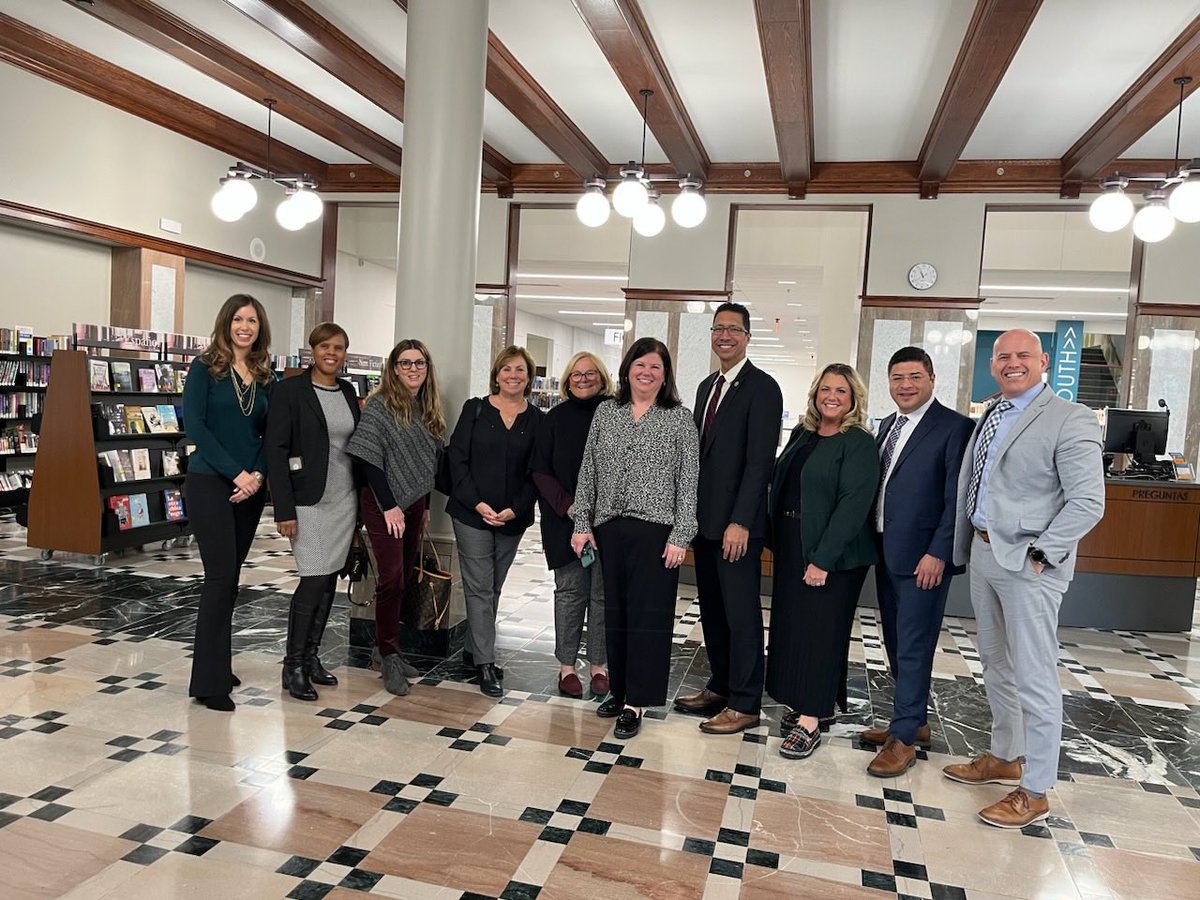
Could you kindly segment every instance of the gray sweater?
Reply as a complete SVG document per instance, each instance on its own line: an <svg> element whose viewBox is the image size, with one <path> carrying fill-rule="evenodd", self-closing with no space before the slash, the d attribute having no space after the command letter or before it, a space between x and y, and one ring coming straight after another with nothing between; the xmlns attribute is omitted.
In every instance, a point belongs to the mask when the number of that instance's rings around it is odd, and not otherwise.
<svg viewBox="0 0 1200 900"><path fill-rule="evenodd" d="M385 473L388 486L397 504L403 510L433 490L439 443L418 418L407 425L402 425L377 395L372 395L365 404L359 423L346 448L346 452Z"/></svg>

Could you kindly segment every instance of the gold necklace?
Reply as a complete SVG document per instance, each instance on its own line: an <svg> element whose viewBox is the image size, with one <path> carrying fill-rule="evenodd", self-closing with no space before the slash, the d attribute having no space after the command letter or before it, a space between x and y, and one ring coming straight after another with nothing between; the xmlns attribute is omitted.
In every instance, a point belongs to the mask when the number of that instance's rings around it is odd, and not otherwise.
<svg viewBox="0 0 1200 900"><path fill-rule="evenodd" d="M255 403L257 383L255 379L251 378L249 388L241 386L240 378L235 369L231 366L231 377L238 405L243 416L249 417L253 410Z"/></svg>

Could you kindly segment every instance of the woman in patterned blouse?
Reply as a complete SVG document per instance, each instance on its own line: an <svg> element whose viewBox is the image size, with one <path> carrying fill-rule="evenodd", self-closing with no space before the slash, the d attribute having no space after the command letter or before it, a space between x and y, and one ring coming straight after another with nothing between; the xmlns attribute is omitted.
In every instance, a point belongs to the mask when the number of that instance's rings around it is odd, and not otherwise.
<svg viewBox="0 0 1200 900"><path fill-rule="evenodd" d="M588 435L575 496L573 549L578 556L593 544L603 560L610 695L596 710L601 718L617 717L614 737L623 740L634 737L640 729L643 707L666 703L673 622L679 572L686 548L698 530L695 511L699 464L698 434L690 411L681 404L675 385L668 347L654 337L636 340L620 364L617 396L597 407Z"/></svg>

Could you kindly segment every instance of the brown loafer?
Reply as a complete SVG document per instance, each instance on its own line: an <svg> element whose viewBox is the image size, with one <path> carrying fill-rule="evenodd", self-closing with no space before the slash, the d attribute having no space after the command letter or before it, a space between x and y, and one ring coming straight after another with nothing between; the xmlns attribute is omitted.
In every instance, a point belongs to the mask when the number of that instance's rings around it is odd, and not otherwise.
<svg viewBox="0 0 1200 900"><path fill-rule="evenodd" d="M760 714L745 714L727 707L715 716L699 724L700 731L710 734L718 734L725 735L737 733L760 724Z"/></svg>
<svg viewBox="0 0 1200 900"><path fill-rule="evenodd" d="M717 715L725 708L727 697L716 694L706 688L695 694L677 697L674 702L675 709L682 712L710 717Z"/></svg>
<svg viewBox="0 0 1200 900"><path fill-rule="evenodd" d="M916 754L914 746L906 744L894 736L889 736L882 748L867 767L867 772L874 777L889 778L897 777L902 774L916 763Z"/></svg>
<svg viewBox="0 0 1200 900"><path fill-rule="evenodd" d="M591 676L590 683L590 690L592 695L600 697L607 695L610 689L610 682L607 673L599 673Z"/></svg>
<svg viewBox="0 0 1200 900"><path fill-rule="evenodd" d="M888 727L866 729L858 735L862 742L870 745L883 747L887 741L890 735ZM927 724L917 727L915 738L915 745L927 750L931 748L931 727Z"/></svg>
<svg viewBox="0 0 1200 900"><path fill-rule="evenodd" d="M1047 797L1033 797L1024 788L1018 787L1003 799L985 808L978 813L980 819L990 825L1003 828L1018 829L1049 817L1049 803Z"/></svg>
<svg viewBox="0 0 1200 900"><path fill-rule="evenodd" d="M572 672L564 676L560 676L558 682L558 692L563 695L576 698L581 698L583 694L582 684L576 673Z"/></svg>
<svg viewBox="0 0 1200 900"><path fill-rule="evenodd" d="M1006 762L989 753L985 753L974 758L970 763L946 765L943 769L944 776L952 780L966 784L985 784L994 783L1014 786L1019 785L1023 769L1021 760Z"/></svg>

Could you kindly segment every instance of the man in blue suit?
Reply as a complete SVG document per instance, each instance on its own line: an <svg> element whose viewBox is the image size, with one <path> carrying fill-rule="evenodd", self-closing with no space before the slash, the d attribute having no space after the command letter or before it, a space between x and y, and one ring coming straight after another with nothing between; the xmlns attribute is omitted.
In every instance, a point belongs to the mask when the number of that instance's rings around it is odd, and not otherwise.
<svg viewBox="0 0 1200 900"><path fill-rule="evenodd" d="M895 778L916 763L915 744L928 748L931 737L927 717L932 664L952 575L964 571L952 565L958 480L964 452L973 430L971 420L934 400L935 376L931 359L924 350L911 346L898 350L889 360L888 377L889 392L898 409L881 423L878 434L881 462L881 484L875 511L881 561L876 565L876 583L885 647L896 684L893 717L888 727L864 730L861 740L882 748L868 766L870 775Z"/></svg>

